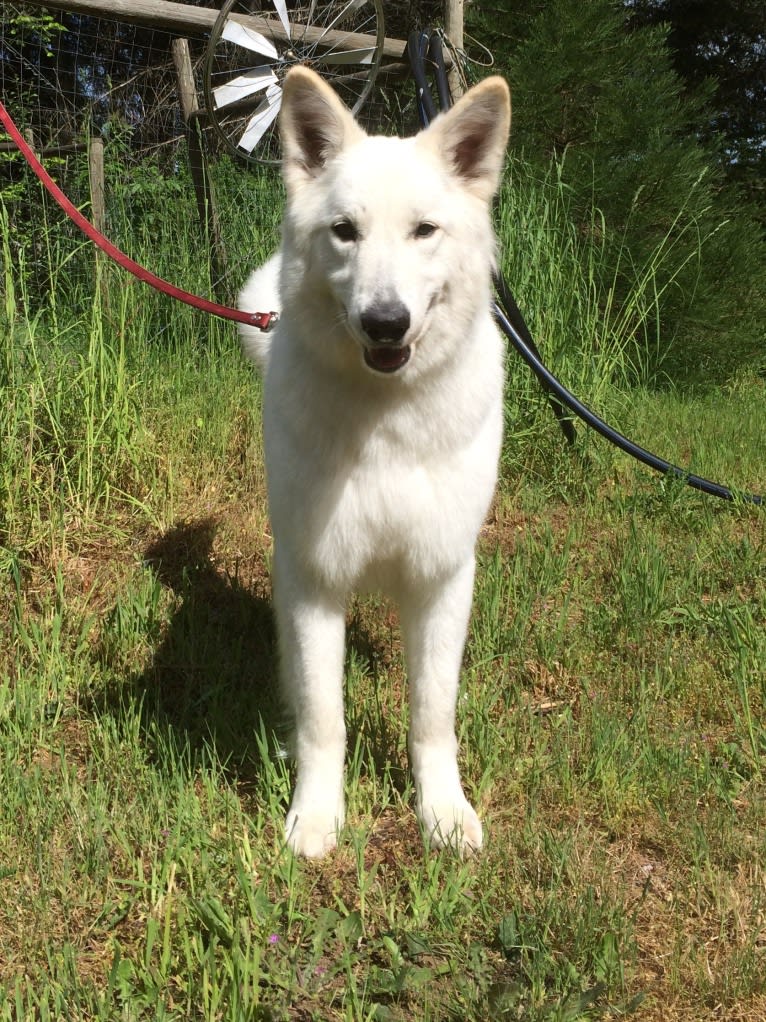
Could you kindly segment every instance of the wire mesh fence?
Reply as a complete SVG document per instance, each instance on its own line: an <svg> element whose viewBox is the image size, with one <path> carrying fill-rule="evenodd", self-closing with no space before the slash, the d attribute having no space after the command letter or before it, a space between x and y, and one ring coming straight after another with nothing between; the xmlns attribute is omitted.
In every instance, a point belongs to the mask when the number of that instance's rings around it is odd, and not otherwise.
<svg viewBox="0 0 766 1022"><path fill-rule="evenodd" d="M179 101L179 68L172 49L177 33L144 24L133 24L112 15L55 11L33 4L2 2L0 6L0 96L20 129L69 198L87 213L91 212L92 181L89 154L94 137L104 141L104 231L111 240L152 271L189 290L232 302L249 269L277 243L282 200L278 171L272 167L247 166L227 153L204 116L185 120ZM94 255L79 233L47 197L11 141L0 134L0 196L8 223L10 248L31 300L43 298L50 285L51 246L55 247L59 265L66 262L70 280L90 279ZM380 76L361 113L368 130L416 131L416 115L402 61L393 71ZM191 34L188 49L197 101L204 106L202 79L207 38ZM409 19L420 15L411 5L392 5L393 29L405 37ZM205 204L214 205L217 238L212 238ZM196 160L205 179L202 197L194 173Z"/></svg>

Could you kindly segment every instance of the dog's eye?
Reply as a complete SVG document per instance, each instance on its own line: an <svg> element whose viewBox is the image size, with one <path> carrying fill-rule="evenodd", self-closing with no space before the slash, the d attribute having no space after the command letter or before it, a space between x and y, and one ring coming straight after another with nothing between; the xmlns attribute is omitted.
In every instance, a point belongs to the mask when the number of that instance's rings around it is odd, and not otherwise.
<svg viewBox="0 0 766 1022"><path fill-rule="evenodd" d="M350 220L344 219L332 224L331 229L336 238L343 242L355 242L358 238L358 232L354 224Z"/></svg>
<svg viewBox="0 0 766 1022"><path fill-rule="evenodd" d="M418 224L414 232L414 238L423 239L431 237L437 231L437 226L430 222L425 221Z"/></svg>

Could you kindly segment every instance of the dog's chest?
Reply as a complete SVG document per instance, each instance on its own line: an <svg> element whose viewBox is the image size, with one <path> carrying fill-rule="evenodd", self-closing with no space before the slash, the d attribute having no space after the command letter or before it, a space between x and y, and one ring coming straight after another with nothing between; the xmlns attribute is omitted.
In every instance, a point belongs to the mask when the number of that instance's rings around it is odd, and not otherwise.
<svg viewBox="0 0 766 1022"><path fill-rule="evenodd" d="M457 465L416 465L374 460L346 467L329 486L326 481L318 482L311 526L304 535L308 546L306 553L326 576L341 576L351 585L364 588L385 587L388 576L407 574L439 575L454 554L471 544L475 516L466 505L468 479Z"/></svg>
<svg viewBox="0 0 766 1022"><path fill-rule="evenodd" d="M471 550L494 487L499 431L488 426L460 445L444 446L429 424L420 423L420 434L380 426L366 434L337 431L325 436L315 431L310 443L304 432L301 443L290 451L290 457L271 458L270 479L272 523L277 541L289 543L300 559L333 584L366 588L389 587L389 578L410 575L436 577L462 561Z"/></svg>
<svg viewBox="0 0 766 1022"><path fill-rule="evenodd" d="M398 398L395 391L381 391L385 399L316 373L309 380L303 372L283 372L288 360L273 363L268 379L263 417L272 529L277 545L290 548L293 560L338 588L394 588L397 580L415 576L425 579L442 576L469 557L494 489L502 428L501 375L474 365L462 385L422 386L412 395Z"/></svg>

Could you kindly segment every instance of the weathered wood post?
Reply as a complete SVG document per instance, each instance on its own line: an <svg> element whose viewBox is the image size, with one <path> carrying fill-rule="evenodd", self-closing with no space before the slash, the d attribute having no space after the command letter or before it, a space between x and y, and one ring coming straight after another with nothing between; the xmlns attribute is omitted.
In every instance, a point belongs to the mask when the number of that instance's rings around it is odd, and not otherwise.
<svg viewBox="0 0 766 1022"><path fill-rule="evenodd" d="M95 136L90 139L88 154L89 177L92 221L98 232L105 233L105 197L104 174L104 145L101 136Z"/></svg>
<svg viewBox="0 0 766 1022"><path fill-rule="evenodd" d="M100 134L90 137L87 151L91 214L92 223L101 234L105 234L106 226L104 158L104 144ZM104 302L108 302L108 287L105 272L107 268L108 261L100 248L94 245L95 255L95 275L96 289L101 295Z"/></svg>
<svg viewBox="0 0 766 1022"><path fill-rule="evenodd" d="M31 128L25 128L22 133L25 140L35 155L39 155L38 154L34 133Z"/></svg>
<svg viewBox="0 0 766 1022"><path fill-rule="evenodd" d="M445 33L457 52L463 51L464 45L464 0L445 0L444 15ZM453 61L448 68L447 73L450 89L453 100L457 100L463 92L463 88L458 61Z"/></svg>
<svg viewBox="0 0 766 1022"><path fill-rule="evenodd" d="M227 298L225 283L227 260L215 204L213 187L208 171L201 128L198 119L199 108L188 39L176 37L171 44L174 63L176 70L179 101L186 128L190 170L200 219L208 246L215 294L224 303Z"/></svg>

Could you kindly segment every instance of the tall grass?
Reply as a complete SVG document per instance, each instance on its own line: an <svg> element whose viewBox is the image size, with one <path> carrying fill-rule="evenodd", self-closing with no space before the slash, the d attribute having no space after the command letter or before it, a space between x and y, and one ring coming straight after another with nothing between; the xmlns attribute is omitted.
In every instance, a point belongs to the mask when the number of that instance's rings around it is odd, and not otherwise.
<svg viewBox="0 0 766 1022"><path fill-rule="evenodd" d="M291 771L281 752L260 428L260 384L239 355L233 331L134 285L64 232L51 210L41 211L35 242L19 246L19 210L6 206L0 372L0 843L0 1020L256 1020L573 1020L633 1016L654 1020L762 1019L766 1013L764 956L766 544L763 516L751 509L710 504L675 481L659 483L594 441L584 458L564 451L524 367L510 358L505 473L480 545L476 595L458 715L465 777L486 823L487 848L469 862L426 851L414 817L406 748L406 686L394 610L372 597L348 608L349 828L336 854L321 864L297 862L284 847L281 828ZM556 371L590 403L614 409L666 455L764 489L761 379L743 377L726 391L688 399L642 387L641 332L651 333L660 303L653 267L672 279L673 234L647 265L633 268L624 252L619 289L608 272L601 221L573 224L555 167L542 183L516 163L498 217L503 262L537 339ZM112 227L126 249L169 278L207 293L204 245L186 196L176 204L158 187L113 192ZM280 193L264 178L240 210L224 186L221 200L241 277L272 247ZM19 247L36 262L18 265Z"/></svg>
<svg viewBox="0 0 766 1022"><path fill-rule="evenodd" d="M143 472L139 453L141 428L135 394L136 386L128 374L124 331L106 338L107 325L101 307L103 295L95 268L90 311L75 320L62 314L63 289L71 282L63 266L50 266L48 307L28 316L25 311L33 307L23 260L13 268L7 238L4 231L5 281L5 325L0 373L0 392L3 396L1 419L4 448L0 468L0 519L6 547L16 551L52 543L71 523L86 525L109 511L114 496L127 496Z"/></svg>
<svg viewBox="0 0 766 1022"><path fill-rule="evenodd" d="M656 247L638 263L625 243L631 229L630 222L616 231L594 204L586 221L573 213L574 199L565 181L565 159L552 163L546 176L540 180L523 161L512 161L499 202L502 267L530 321L533 335L572 390L590 395L597 405L613 391L652 381L662 369L663 351L671 346L673 339L663 332L664 313L682 279L694 278L693 269L701 264L705 244L710 241L689 211L694 191L703 185L701 177L686 196Z"/></svg>

